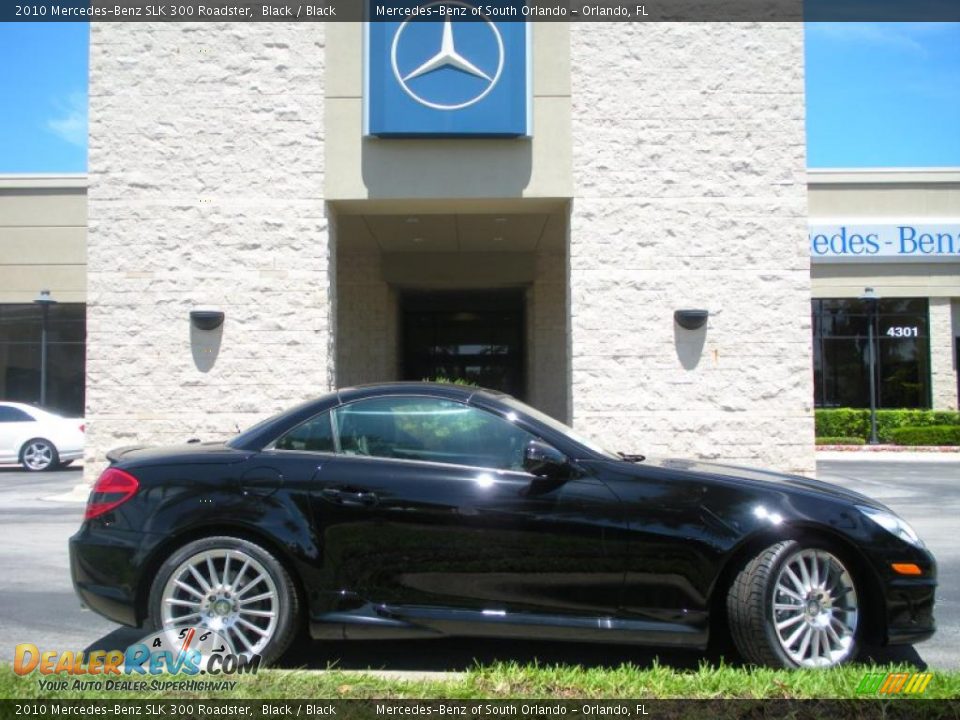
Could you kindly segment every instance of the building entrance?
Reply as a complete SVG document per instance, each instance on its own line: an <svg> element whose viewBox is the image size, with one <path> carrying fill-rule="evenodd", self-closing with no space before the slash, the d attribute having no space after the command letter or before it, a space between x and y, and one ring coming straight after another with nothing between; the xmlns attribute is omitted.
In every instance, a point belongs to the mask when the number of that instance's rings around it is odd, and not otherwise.
<svg viewBox="0 0 960 720"><path fill-rule="evenodd" d="M401 374L404 380L419 380L439 378L463 379L484 387L500 390L520 398L526 395L525 368L524 292L519 289L468 291L404 291L400 297L401 332L400 337Z"/></svg>

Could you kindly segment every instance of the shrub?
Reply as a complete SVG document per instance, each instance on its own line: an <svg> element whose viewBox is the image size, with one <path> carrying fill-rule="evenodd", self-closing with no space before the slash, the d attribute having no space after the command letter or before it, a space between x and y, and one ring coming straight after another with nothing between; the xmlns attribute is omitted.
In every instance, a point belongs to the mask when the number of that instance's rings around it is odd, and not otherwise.
<svg viewBox="0 0 960 720"><path fill-rule="evenodd" d="M953 446L960 445L960 425L934 425L923 427L901 427L891 431L891 440L896 444L906 446Z"/></svg>
<svg viewBox="0 0 960 720"><path fill-rule="evenodd" d="M840 409L820 410L815 411L816 437L858 437L867 438L869 431L869 412L864 413L861 409L841 408Z"/></svg>
<svg viewBox="0 0 960 720"><path fill-rule="evenodd" d="M479 387L479 385L473 381L461 378L450 378L442 376L437 376L432 378L424 378L423 381L428 382L474 387Z"/></svg>
<svg viewBox="0 0 960 720"><path fill-rule="evenodd" d="M960 426L960 413L952 411L901 409L889 410L877 410L878 439L882 442L889 442L893 440L891 433L899 428L939 426ZM856 437L868 439L870 431L870 411L866 409L840 408L815 410L816 437Z"/></svg>
<svg viewBox="0 0 960 720"><path fill-rule="evenodd" d="M816 445L864 445L866 441L862 438L858 437L841 437L817 437L815 441Z"/></svg>

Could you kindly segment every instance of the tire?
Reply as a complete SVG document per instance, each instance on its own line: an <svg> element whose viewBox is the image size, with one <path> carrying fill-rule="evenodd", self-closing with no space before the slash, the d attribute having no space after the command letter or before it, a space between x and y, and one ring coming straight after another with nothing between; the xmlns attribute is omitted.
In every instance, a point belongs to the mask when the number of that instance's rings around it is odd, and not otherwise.
<svg viewBox="0 0 960 720"><path fill-rule="evenodd" d="M737 648L745 660L760 665L788 668L817 668L837 666L856 657L862 615L852 567L834 550L790 540L772 545L753 558L734 579L727 597L727 611L731 634Z"/></svg>
<svg viewBox="0 0 960 720"><path fill-rule="evenodd" d="M149 599L150 621L158 631L168 628L197 626L215 630L232 644L237 653L260 655L263 666L274 663L289 649L299 629L301 609L297 590L288 572L274 555L255 543L235 537L216 536L193 541L173 552L160 567L152 584ZM175 579L193 589L192 594L175 583ZM202 582L190 570L191 566L201 576ZM258 632L251 630L251 625L259 628Z"/></svg>
<svg viewBox="0 0 960 720"><path fill-rule="evenodd" d="M34 438L23 444L20 453L21 463L25 470L32 472L41 472L56 469L59 464L59 457L56 447L49 441L43 438Z"/></svg>

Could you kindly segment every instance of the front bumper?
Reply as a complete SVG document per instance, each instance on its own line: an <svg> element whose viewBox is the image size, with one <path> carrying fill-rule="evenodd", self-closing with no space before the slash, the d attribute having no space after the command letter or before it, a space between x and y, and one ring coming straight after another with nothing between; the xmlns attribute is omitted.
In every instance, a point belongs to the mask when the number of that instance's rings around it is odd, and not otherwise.
<svg viewBox="0 0 960 720"><path fill-rule="evenodd" d="M934 616L935 594L937 583L937 566L935 558L926 548L911 546L898 541L890 544L872 557L882 588L885 633L878 639L882 644L895 645L913 644L927 639L935 633L936 627ZM910 563L920 568L922 574L913 576L898 574L892 568L893 563Z"/></svg>
<svg viewBox="0 0 960 720"><path fill-rule="evenodd" d="M886 588L887 643L891 645L913 644L928 639L935 633L936 627L934 616L935 592L937 583L935 576L913 579L895 579L888 581Z"/></svg>

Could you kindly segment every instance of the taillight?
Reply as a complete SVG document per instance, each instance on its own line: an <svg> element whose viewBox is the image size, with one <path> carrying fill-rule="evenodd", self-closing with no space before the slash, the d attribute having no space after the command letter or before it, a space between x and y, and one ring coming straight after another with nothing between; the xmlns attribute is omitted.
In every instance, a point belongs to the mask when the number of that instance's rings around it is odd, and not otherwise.
<svg viewBox="0 0 960 720"><path fill-rule="evenodd" d="M82 432L85 432L85 424L80 424L79 426L79 430Z"/></svg>
<svg viewBox="0 0 960 720"><path fill-rule="evenodd" d="M92 519L111 511L127 501L136 494L139 487L139 482L135 477L125 471L110 467L106 469L100 476L93 487L89 497L85 513L85 519Z"/></svg>

